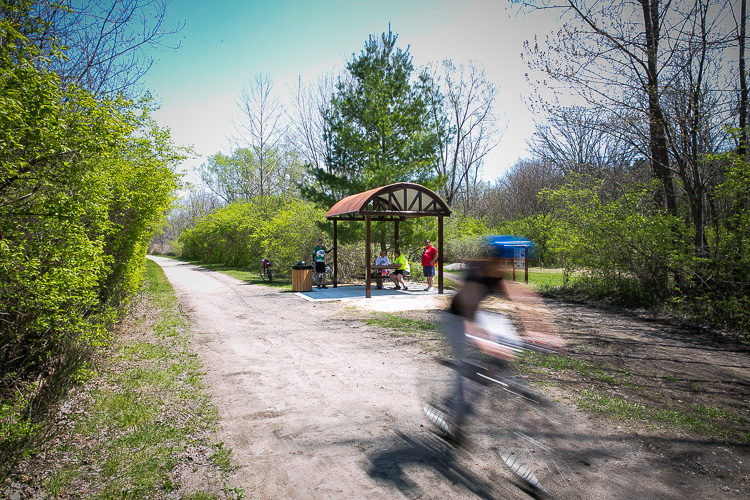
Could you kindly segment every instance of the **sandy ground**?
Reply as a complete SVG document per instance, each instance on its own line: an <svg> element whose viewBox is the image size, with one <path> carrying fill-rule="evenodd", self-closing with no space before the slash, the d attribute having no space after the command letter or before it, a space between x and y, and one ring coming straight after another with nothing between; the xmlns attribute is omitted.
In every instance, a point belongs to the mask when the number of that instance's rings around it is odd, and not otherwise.
<svg viewBox="0 0 750 500"><path fill-rule="evenodd" d="M328 302L309 301L297 294L253 285L179 261L152 257L163 268L192 324L195 348L203 360L212 399L220 411L221 427L218 438L233 449L237 467L230 484L244 489L246 498L268 499L285 498L529 498L529 493L498 457L500 451L516 453L534 472L544 488L557 499L748 498L748 451L694 439L666 440L645 439L642 433L591 417L571 404L555 403L543 410L515 396L483 388L476 389L486 397L477 400L477 415L469 429L467 447L453 448L434 433L421 408L425 388L450 376L421 345L395 340L380 328L367 326L359 319L374 312L437 309L443 307L446 297L396 297ZM747 375L747 353L730 363L742 377ZM598 318L587 318L577 314L593 328L601 328Z"/></svg>

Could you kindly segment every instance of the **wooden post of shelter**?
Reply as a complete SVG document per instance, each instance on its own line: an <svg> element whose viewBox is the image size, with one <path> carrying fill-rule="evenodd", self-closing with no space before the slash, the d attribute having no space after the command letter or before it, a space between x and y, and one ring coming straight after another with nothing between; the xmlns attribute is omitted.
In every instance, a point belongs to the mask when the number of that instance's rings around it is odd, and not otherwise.
<svg viewBox="0 0 750 500"><path fill-rule="evenodd" d="M437 263L438 269L438 293L443 295L444 291L443 259L444 252L443 237L443 216L438 216L438 259Z"/></svg>
<svg viewBox="0 0 750 500"><path fill-rule="evenodd" d="M365 253L366 265L365 280L366 294L366 298L371 298L371 230L371 222L369 214L368 216L365 216L366 224L366 246Z"/></svg>
<svg viewBox="0 0 750 500"><path fill-rule="evenodd" d="M333 253L333 288L337 288L338 277L337 254L338 250L337 235L337 221L335 218L333 221L333 246L334 244Z"/></svg>

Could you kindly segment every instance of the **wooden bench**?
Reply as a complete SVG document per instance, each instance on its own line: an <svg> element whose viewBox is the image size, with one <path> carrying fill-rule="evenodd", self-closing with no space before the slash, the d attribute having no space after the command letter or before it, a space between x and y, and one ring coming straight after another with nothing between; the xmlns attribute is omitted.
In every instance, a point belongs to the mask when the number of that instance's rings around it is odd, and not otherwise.
<svg viewBox="0 0 750 500"><path fill-rule="evenodd" d="M377 289L383 289L383 284L384 278L389 281L390 281L389 275L387 273L384 277L381 271L385 269L391 271L395 270L399 266L391 264L386 266L375 266L371 267L371 280L376 283ZM358 279L364 281L366 278L365 273L350 275L352 279ZM408 272L404 274L404 279L408 278L409 274Z"/></svg>
<svg viewBox="0 0 750 500"><path fill-rule="evenodd" d="M378 289L383 289L383 276L379 273L371 272L371 282L376 283ZM365 281L367 276L363 273L361 274L354 274L350 275L350 278L358 280Z"/></svg>

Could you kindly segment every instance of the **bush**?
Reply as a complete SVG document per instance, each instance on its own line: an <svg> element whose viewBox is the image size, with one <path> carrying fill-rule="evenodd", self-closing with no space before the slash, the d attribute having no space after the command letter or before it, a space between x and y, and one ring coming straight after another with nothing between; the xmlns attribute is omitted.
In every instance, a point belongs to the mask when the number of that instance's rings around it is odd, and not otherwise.
<svg viewBox="0 0 750 500"><path fill-rule="evenodd" d="M633 190L612 201L602 201L595 187L586 187L573 183L548 194L549 201L556 209L555 214L558 224L548 243L568 270L583 270L583 274L576 282L576 287L588 295L597 298L606 298L630 305L655 306L672 296L686 264L691 259L690 247L685 245L689 238L689 232L681 220L667 215L654 207L652 192L648 189Z"/></svg>
<svg viewBox="0 0 750 500"><path fill-rule="evenodd" d="M319 231L316 224L323 220L324 212L310 203L295 199L286 199L275 197L269 197L234 203L200 220L194 228L184 231L178 240L183 257L197 259L207 263L215 263L233 267L255 269L262 258L267 258L272 261L276 273L283 276L291 275L291 266L301 259L309 262Z"/></svg>
<svg viewBox="0 0 750 500"><path fill-rule="evenodd" d="M542 267L562 267L562 263L558 255L551 246L551 242L556 230L556 221L552 216L544 214L538 214L513 221L507 221L498 226L495 231L496 234L504 234L519 235L532 241L537 245L539 252L538 256L535 260L535 265Z"/></svg>
<svg viewBox="0 0 750 500"><path fill-rule="evenodd" d="M2 23L4 41L0 46L0 248L0 450L0 478L4 477L18 459L33 451L52 429L44 421L60 397L74 384L89 374L94 355L106 343L106 332L139 285L147 243L178 185L173 169L180 156L171 146L168 136L152 123L144 106L120 100L99 99L73 87L62 89L55 74L39 69L44 56L5 18Z"/></svg>
<svg viewBox="0 0 750 500"><path fill-rule="evenodd" d="M492 232L482 220L465 215L455 211L452 216L446 219L444 231L444 251L443 262L447 264L460 262L466 259L474 258L482 254L482 243L480 237L489 234Z"/></svg>
<svg viewBox="0 0 750 500"><path fill-rule="evenodd" d="M653 193L648 187L626 192L618 199L605 202L598 195L595 188L585 187L573 183L546 195L556 208L555 216L558 222L549 241L550 247L564 263L567 271L582 270L572 289L588 297L631 306L642 306L663 310L705 325L728 327L745 333L750 325L746 312L750 304L750 259L747 252L750 230L750 219L742 202L750 187L750 176L741 172L748 170L744 163L739 163L735 170L727 170L726 182L718 189L737 204L732 210L736 216L721 219L709 233L713 251L696 250L692 228L685 220L667 215L653 205Z"/></svg>

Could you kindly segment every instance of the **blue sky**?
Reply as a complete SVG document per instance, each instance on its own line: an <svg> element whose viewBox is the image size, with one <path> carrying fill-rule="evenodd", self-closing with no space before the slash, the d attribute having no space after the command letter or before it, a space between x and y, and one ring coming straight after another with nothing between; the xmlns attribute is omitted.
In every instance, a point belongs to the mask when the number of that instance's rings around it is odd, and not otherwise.
<svg viewBox="0 0 750 500"><path fill-rule="evenodd" d="M489 181L495 180L520 157L525 157L525 140L533 134L533 117L523 104L523 98L530 93L523 74L528 71L521 59L523 41L537 34L543 36L554 29L554 22L539 15L517 16L505 0L382 0L378 2L327 0L310 1L292 0L220 0L212 2L189 0L173 0L168 22L174 24L184 19L186 26L170 41L182 43L179 51L164 50L155 54L157 61L142 83L159 99L162 108L153 115L161 125L171 128L175 143L192 146L204 157L184 162L184 169L188 170L204 162L205 157L221 150L227 152L238 93L259 73L270 74L280 99L285 100L290 87L301 77L304 82L314 82L322 73L343 69L347 60L361 51L369 35L387 31L389 23L402 49L408 46L416 67L449 58L458 63L472 59L484 64L488 77L500 90L496 109L508 127L503 139L486 163L483 178Z"/></svg>

